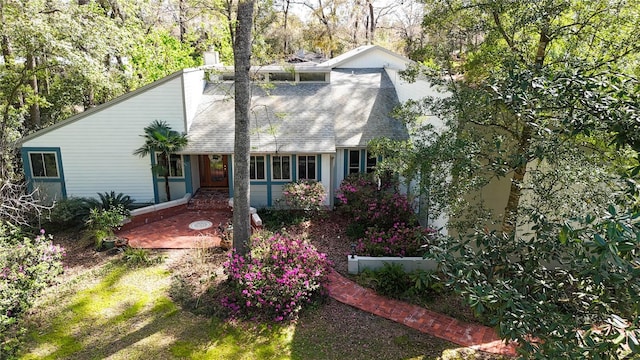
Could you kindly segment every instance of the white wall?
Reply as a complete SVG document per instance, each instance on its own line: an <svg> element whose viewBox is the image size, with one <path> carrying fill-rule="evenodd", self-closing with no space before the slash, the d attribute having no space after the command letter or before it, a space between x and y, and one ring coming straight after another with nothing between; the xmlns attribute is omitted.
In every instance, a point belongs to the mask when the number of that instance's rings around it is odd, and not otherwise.
<svg viewBox="0 0 640 360"><path fill-rule="evenodd" d="M151 166L149 157L141 158L131 153L143 144L142 129L156 119L166 121L176 130L184 131L184 111L180 76L124 100L98 110L93 113L25 142L23 147L60 147L67 192L67 196L82 196L95 197L98 192L112 191L125 193L139 202L154 202Z"/></svg>
<svg viewBox="0 0 640 360"><path fill-rule="evenodd" d="M344 63L336 67L339 68L380 68L389 67L398 69L402 69L406 68L407 60L401 58L385 51L381 49L372 49L360 55L355 56Z"/></svg>
<svg viewBox="0 0 640 360"><path fill-rule="evenodd" d="M186 128L180 131L187 132L195 115L206 83L204 79L204 70L189 69L184 72L183 78L184 96L185 108Z"/></svg>

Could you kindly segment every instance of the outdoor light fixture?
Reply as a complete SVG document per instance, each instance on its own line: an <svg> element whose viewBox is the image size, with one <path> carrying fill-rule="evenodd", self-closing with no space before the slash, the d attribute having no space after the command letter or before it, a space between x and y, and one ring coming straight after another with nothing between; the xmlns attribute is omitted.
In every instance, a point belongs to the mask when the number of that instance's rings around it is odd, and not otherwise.
<svg viewBox="0 0 640 360"><path fill-rule="evenodd" d="M355 253L356 245L355 243L351 243L351 258L354 259L355 257Z"/></svg>

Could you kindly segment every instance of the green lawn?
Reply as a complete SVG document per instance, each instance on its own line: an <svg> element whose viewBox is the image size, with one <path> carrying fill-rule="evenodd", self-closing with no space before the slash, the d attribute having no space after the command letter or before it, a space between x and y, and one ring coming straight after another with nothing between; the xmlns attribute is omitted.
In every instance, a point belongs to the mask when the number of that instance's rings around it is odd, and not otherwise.
<svg viewBox="0 0 640 360"><path fill-rule="evenodd" d="M84 272L49 291L32 316L22 359L280 359L370 359L374 358L397 359L438 359L473 358L474 354L457 355L456 346L405 327L332 301L305 312L297 322L285 325L267 325L250 322L226 322L185 311L168 296L174 277L165 263L139 268L132 268L119 261L112 261Z"/></svg>

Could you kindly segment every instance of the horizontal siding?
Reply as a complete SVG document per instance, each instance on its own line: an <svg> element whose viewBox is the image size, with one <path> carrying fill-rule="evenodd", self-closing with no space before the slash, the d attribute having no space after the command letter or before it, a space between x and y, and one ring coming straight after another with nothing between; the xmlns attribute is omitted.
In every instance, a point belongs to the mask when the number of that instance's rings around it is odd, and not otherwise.
<svg viewBox="0 0 640 360"><path fill-rule="evenodd" d="M23 143L23 147L60 147L67 192L67 196L84 196L95 197L97 192L113 191L125 193L139 202L154 202L150 157L141 158L133 155L133 151L143 145L142 129L156 119L167 121L176 131L184 131L184 114L181 90L181 77L177 78L119 103Z"/></svg>
<svg viewBox="0 0 640 360"><path fill-rule="evenodd" d="M266 185L250 185L250 202L252 207L257 208L263 208L268 206L268 202L267 187Z"/></svg>

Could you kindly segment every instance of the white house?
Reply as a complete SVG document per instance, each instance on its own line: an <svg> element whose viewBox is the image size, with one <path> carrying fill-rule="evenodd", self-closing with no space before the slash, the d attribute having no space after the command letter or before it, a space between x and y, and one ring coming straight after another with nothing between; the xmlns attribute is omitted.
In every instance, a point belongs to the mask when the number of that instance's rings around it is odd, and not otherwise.
<svg viewBox="0 0 640 360"><path fill-rule="evenodd" d="M156 119L166 121L174 130L186 133L189 140L187 148L171 157L170 182L172 197L176 198L203 188L218 188L233 195L233 153L234 133L233 72L220 66L183 70L25 137L22 141L22 154L25 174L30 186L53 198L74 196L95 197L98 192L113 191L125 193L140 202L165 202L164 179L150 171L156 156L141 158L131 153L143 144L143 129ZM251 205L255 207L271 206L281 195L283 184L300 179L312 179L321 182L330 194L326 205L332 205L333 194L344 177L350 173L370 171L378 159L369 156L365 148L371 139L383 136L395 139L405 139L408 135L404 125L390 116L392 109L405 99L423 97L430 88L424 84L407 84L399 79L398 71L405 69L410 60L378 46L372 45L358 48L323 63L304 62L274 66L255 67L251 70L256 81L253 88L251 129Z"/></svg>

